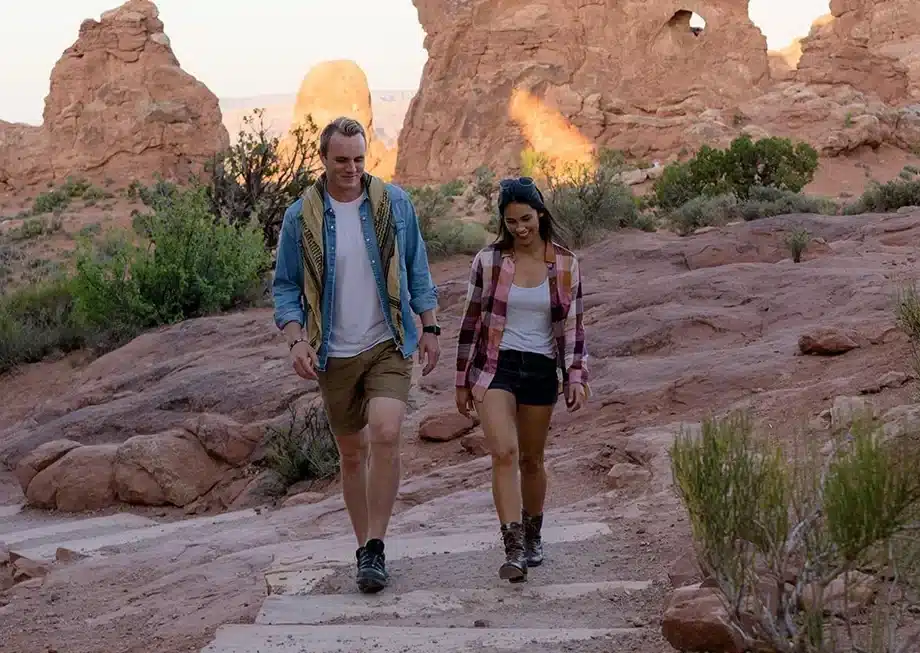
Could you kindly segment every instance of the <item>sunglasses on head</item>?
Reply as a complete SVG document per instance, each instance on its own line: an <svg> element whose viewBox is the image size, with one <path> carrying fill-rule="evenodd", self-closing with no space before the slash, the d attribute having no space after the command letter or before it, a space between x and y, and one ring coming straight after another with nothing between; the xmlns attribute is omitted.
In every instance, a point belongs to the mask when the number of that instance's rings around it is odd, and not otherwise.
<svg viewBox="0 0 920 653"><path fill-rule="evenodd" d="M524 198L538 198L542 203L543 197L532 177L520 177L518 178L510 178L504 179L499 182L500 190L500 194L504 197L508 199L519 197Z"/></svg>
<svg viewBox="0 0 920 653"><path fill-rule="evenodd" d="M517 186L524 188L531 188L535 186L534 180L529 177L521 177L517 178L507 178L500 181L500 189L511 189Z"/></svg>

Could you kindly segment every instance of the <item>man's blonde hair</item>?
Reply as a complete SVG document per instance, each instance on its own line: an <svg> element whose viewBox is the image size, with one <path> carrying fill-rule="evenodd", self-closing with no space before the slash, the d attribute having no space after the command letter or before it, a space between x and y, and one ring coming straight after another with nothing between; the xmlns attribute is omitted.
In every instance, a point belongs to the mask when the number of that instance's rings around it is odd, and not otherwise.
<svg viewBox="0 0 920 653"><path fill-rule="evenodd" d="M348 117L341 116L329 123L322 131L320 137L320 154L325 157L328 153L329 146L332 136L336 133L342 134L343 136L350 137L361 135L367 144L367 136L364 127L358 121Z"/></svg>

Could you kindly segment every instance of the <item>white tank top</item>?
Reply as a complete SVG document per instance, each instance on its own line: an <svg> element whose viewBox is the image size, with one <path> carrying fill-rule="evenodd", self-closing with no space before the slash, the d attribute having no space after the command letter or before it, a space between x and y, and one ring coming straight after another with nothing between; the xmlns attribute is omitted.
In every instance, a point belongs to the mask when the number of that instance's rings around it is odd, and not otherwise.
<svg viewBox="0 0 920 653"><path fill-rule="evenodd" d="M522 287L512 284L508 298L506 321L499 350L515 350L541 354L555 358L555 348L552 330L551 305L548 279L544 279L541 285L531 288Z"/></svg>

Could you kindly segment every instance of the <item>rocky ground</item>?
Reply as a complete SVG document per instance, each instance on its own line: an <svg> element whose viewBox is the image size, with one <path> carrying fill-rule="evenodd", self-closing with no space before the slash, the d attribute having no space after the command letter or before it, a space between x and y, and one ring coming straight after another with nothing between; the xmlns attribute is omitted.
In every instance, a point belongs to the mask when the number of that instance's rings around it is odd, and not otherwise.
<svg viewBox="0 0 920 653"><path fill-rule="evenodd" d="M349 577L354 545L334 483L302 505L198 501L183 506L128 507L119 502L91 514L71 515L19 507L23 496L9 472L0 483L0 541L35 565L0 596L0 637L4 652L65 651L72 653L216 651L420 651L438 633L444 650L519 650L522 641L536 641L531 650L663 652L671 649L661 635L662 610L688 546L688 524L670 485L666 450L680 426L731 408L749 408L763 432L788 441L800 430L815 438L828 438L830 408L847 402L869 402L887 421L915 419L909 411L885 412L912 403L915 390L904 337L894 323L893 298L901 282L916 277L919 212L845 217L788 216L714 229L684 239L667 233L621 232L582 252L593 397L584 413L555 415L548 453L550 475L548 562L525 587L512 588L497 581L498 537L488 486L489 468L476 430L445 426L447 441L431 442L419 438L420 424L441 424L452 411L452 360L468 261L454 260L434 266L441 293L444 359L438 370L415 385L404 450L404 482L388 546L394 578L392 590L370 601L356 594ZM199 413L224 416L246 429L276 420L290 400L310 400L316 390L292 375L267 309L185 323L145 335L122 349L90 363L76 357L29 367L0 381L0 457L9 466L43 443L66 437L85 447L121 445L133 437L173 432ZM789 261L783 237L799 226L807 228L813 237L803 263ZM803 334L823 343L844 341L846 352L835 356L799 354Z"/></svg>

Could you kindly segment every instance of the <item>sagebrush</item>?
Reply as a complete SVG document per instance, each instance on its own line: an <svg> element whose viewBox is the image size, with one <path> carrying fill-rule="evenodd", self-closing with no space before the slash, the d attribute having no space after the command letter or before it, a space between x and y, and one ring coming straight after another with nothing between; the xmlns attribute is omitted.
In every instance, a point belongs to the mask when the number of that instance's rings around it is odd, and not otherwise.
<svg viewBox="0 0 920 653"><path fill-rule="evenodd" d="M338 472L339 453L323 406L319 402L309 405L301 414L293 405L289 407L289 422L284 428L271 430L264 462L282 478L287 486L304 481L316 481L331 478Z"/></svg>
<svg viewBox="0 0 920 653"><path fill-rule="evenodd" d="M903 610L917 599L916 537L920 504L920 449L908 438L888 439L863 416L834 441L832 449L824 455L812 441L794 453L755 435L749 417L738 412L725 418L704 420L700 435L681 434L671 448L672 469L676 488L688 512L700 567L726 597L731 617L752 644L760 641L779 653L908 653L920 644L920 629L903 623ZM872 620L859 617L851 607L859 590L859 611L872 610ZM895 592L906 601L894 601Z"/></svg>

